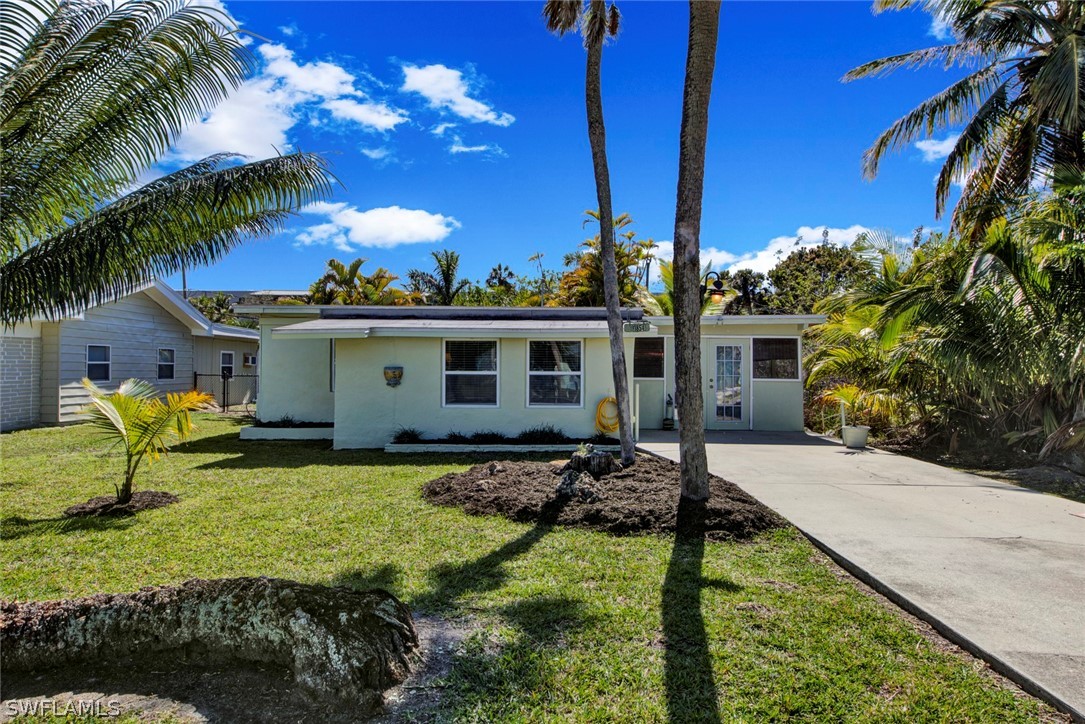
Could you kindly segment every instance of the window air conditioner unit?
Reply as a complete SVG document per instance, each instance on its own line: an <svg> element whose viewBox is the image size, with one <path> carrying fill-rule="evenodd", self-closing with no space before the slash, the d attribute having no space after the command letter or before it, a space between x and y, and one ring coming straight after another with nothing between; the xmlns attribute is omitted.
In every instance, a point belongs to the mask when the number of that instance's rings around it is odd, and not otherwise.
<svg viewBox="0 0 1085 724"><path fill-rule="evenodd" d="M257 355L254 353L245 353L243 356L243 366L250 367L256 365L257 361Z"/></svg>

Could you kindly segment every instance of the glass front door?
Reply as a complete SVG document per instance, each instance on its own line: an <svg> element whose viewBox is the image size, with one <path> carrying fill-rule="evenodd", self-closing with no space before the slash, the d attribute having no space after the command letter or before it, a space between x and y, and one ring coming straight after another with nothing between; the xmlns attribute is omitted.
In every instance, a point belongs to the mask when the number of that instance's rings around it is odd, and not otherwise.
<svg viewBox="0 0 1085 724"><path fill-rule="evenodd" d="M746 429L748 411L745 404L746 355L744 345L737 343L717 343L708 346L708 370L706 410L706 428L711 429Z"/></svg>

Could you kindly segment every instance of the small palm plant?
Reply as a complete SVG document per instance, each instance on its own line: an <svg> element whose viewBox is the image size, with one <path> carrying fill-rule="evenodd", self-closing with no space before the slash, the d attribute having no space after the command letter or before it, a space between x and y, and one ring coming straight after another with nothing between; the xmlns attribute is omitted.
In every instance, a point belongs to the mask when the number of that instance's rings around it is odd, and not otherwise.
<svg viewBox="0 0 1085 724"><path fill-rule="evenodd" d="M150 383L137 379L127 379L113 392L103 391L87 378L81 383L91 393L91 402L83 411L91 423L103 431L105 436L118 439L126 454L126 467L123 486L115 487L119 506L131 502L134 480L140 463L146 455L149 461L157 460L167 450L172 438L181 441L188 437L194 427L189 413L207 408L214 401L212 396L195 390L183 393L168 393L164 402Z"/></svg>

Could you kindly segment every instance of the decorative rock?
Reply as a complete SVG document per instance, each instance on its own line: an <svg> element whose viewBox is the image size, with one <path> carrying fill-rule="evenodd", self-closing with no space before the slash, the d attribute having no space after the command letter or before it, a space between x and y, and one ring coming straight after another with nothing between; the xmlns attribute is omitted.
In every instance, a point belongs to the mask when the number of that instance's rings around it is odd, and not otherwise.
<svg viewBox="0 0 1085 724"><path fill-rule="evenodd" d="M555 492L559 497L578 498L586 502L597 502L601 498L594 489L595 479L587 472L578 472L574 470L569 470L563 473Z"/></svg>
<svg viewBox="0 0 1085 724"><path fill-rule="evenodd" d="M167 657L183 657L205 666L230 662L266 662L289 667L298 683L318 698L351 705L359 714L379 712L383 703L383 691L403 681L409 672L409 655L419 646L410 611L392 595L382 590L358 591L343 587L331 588L262 577L209 580L193 579L175 587L148 587L132 594L102 594L80 599L45 602L0 602L0 645L4 672L31 672L43 669L108 663L147 665Z"/></svg>
<svg viewBox="0 0 1085 724"><path fill-rule="evenodd" d="M608 474L622 471L622 465L609 452L595 451L588 446L588 452L584 453L578 452L574 453L562 470L566 471L587 472L596 480Z"/></svg>

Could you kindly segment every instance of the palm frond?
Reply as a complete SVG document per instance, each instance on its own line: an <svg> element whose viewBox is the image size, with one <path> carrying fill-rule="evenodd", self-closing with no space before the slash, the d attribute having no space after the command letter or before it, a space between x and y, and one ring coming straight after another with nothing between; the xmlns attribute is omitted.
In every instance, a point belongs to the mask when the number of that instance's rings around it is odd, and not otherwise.
<svg viewBox="0 0 1085 724"><path fill-rule="evenodd" d="M325 162L318 156L300 153L242 165L227 165L230 157L217 157L152 182L3 263L4 284L0 294L0 321L10 324L37 314L49 318L78 311L88 306L123 296L156 276L165 276L187 267L213 262L245 239L275 233L293 210L323 197L330 189Z"/></svg>

